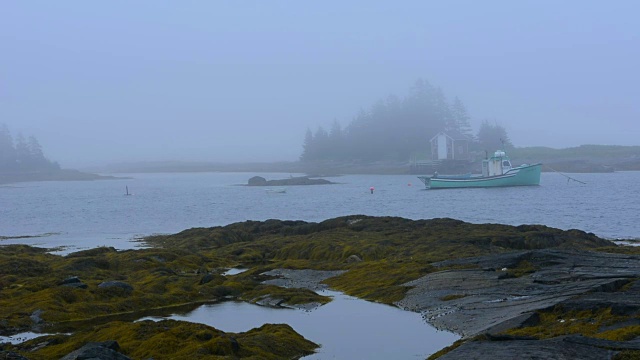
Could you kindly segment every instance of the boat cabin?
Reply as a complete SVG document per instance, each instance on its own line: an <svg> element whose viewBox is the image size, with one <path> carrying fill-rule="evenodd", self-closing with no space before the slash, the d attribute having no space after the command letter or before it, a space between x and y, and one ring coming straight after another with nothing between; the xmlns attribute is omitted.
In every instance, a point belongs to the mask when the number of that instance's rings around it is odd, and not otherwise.
<svg viewBox="0 0 640 360"><path fill-rule="evenodd" d="M497 176L502 175L506 173L513 168L508 157L504 151L498 150L488 159L484 159L482 163L482 175L486 177L489 176Z"/></svg>
<svg viewBox="0 0 640 360"><path fill-rule="evenodd" d="M469 148L470 138L465 135L455 131L449 131L445 132L440 132L430 140L431 144L431 148L432 160L469 160L470 158Z"/></svg>

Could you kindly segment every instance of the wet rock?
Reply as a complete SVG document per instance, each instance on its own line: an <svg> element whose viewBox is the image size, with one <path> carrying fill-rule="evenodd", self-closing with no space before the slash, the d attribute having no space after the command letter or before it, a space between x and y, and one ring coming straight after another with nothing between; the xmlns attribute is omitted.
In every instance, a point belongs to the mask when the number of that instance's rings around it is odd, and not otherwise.
<svg viewBox="0 0 640 360"><path fill-rule="evenodd" d="M561 304L570 309L590 309L609 307L622 314L629 314L640 309L640 284L636 295L628 290L623 297L612 291L640 276L640 257L614 254L564 250L535 250L524 252L501 254L436 263L435 266L468 265L478 266L478 269L449 270L432 273L403 285L411 287L404 299L396 303L399 307L422 313L425 320L437 328L449 330L466 337L486 332L494 332L498 329L505 330L527 319L520 316ZM523 276L505 278L502 271L487 271L486 269L514 268L525 259L538 271ZM453 295L466 295L462 297L450 298Z"/></svg>
<svg viewBox="0 0 640 360"><path fill-rule="evenodd" d="M264 186L267 184L267 180L263 177L259 176L254 176L248 180L248 185L251 186Z"/></svg>
<svg viewBox="0 0 640 360"><path fill-rule="evenodd" d="M17 353L10 351L0 351L0 359L13 360L29 360L29 359Z"/></svg>
<svg viewBox="0 0 640 360"><path fill-rule="evenodd" d="M38 309L34 311L33 312L30 316L30 318L34 324L41 324L44 322L41 316L44 312L44 311Z"/></svg>
<svg viewBox="0 0 640 360"><path fill-rule="evenodd" d="M65 279L59 283L60 286L64 286L68 287L85 289L89 287L85 284L81 282L81 281L77 276L73 276Z"/></svg>
<svg viewBox="0 0 640 360"><path fill-rule="evenodd" d="M199 282L200 285L206 284L210 282L214 279L214 275L212 274L207 274L203 276Z"/></svg>
<svg viewBox="0 0 640 360"><path fill-rule="evenodd" d="M240 345L237 340L233 337L228 337L229 340L231 344L232 351L235 353L239 351L240 347Z"/></svg>
<svg viewBox="0 0 640 360"><path fill-rule="evenodd" d="M305 270L279 269L275 269L262 274L278 278L264 281L263 283L282 287L293 288L303 288L315 291L327 289L327 285L320 283L324 280L344 273L346 271L326 271L303 269Z"/></svg>
<svg viewBox="0 0 640 360"><path fill-rule="evenodd" d="M73 276L65 279L60 282L59 285L62 285L75 283L79 283L81 282L79 278L77 276Z"/></svg>
<svg viewBox="0 0 640 360"><path fill-rule="evenodd" d="M270 307L287 307L284 299L279 298L266 295L256 300L255 303L258 305Z"/></svg>
<svg viewBox="0 0 640 360"><path fill-rule="evenodd" d="M459 347L446 354L442 355L439 359L444 360L454 360L489 359L496 360L531 359L546 359L569 360L577 359L588 360L594 360L611 359L618 352L606 346L599 346L606 344L611 345L619 342L604 341L598 344L585 341L580 341L579 337L572 336L543 340L513 340L499 339L499 341L470 341L465 343Z"/></svg>
<svg viewBox="0 0 640 360"><path fill-rule="evenodd" d="M119 352L120 348L118 343L115 341L107 341L103 342L92 342L86 344L79 349L72 352L61 358L60 360L130 360L132 359L124 355Z"/></svg>

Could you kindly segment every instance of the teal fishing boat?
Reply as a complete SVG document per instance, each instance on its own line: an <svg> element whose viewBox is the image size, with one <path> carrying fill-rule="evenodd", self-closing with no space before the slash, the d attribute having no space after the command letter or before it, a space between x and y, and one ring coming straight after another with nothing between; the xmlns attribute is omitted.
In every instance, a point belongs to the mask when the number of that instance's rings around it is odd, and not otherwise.
<svg viewBox="0 0 640 360"><path fill-rule="evenodd" d="M542 164L524 164L516 167L512 167L510 160L504 151L500 150L494 153L492 157L483 160L482 165L482 175L471 176L467 175L459 176L434 174L433 176L421 176L417 177L425 184L426 189L469 188L500 187L519 186L528 186L539 185Z"/></svg>

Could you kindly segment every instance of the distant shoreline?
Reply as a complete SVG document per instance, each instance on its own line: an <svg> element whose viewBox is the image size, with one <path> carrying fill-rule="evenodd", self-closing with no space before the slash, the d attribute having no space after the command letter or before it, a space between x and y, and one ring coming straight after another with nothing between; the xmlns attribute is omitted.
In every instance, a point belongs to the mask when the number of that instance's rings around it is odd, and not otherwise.
<svg viewBox="0 0 640 360"><path fill-rule="evenodd" d="M312 163L292 162L257 163L243 163L227 164L196 162L158 162L119 164L109 166L102 172L115 174L138 173L187 173L210 172L280 173L303 174L318 176L357 175L417 175L412 173L410 163L406 162L389 162L385 161L367 162L346 161L344 162L316 162ZM640 171L640 161L612 161L605 163L600 161L580 159L547 159L543 162L543 172L592 173L605 173L619 171ZM524 162L512 161L516 165ZM471 172L474 164L470 164L469 168Z"/></svg>
<svg viewBox="0 0 640 360"><path fill-rule="evenodd" d="M7 184L27 182L52 181L82 181L105 180L111 180L126 179L123 177L119 177L107 175L100 175L91 173L87 173L69 169L63 169L61 170L30 172L0 173L0 184Z"/></svg>

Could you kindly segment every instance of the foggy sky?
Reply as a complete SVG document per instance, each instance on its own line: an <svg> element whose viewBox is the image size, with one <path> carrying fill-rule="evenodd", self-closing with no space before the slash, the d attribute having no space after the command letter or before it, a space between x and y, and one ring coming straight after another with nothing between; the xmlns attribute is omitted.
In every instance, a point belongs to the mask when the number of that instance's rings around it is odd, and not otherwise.
<svg viewBox="0 0 640 360"><path fill-rule="evenodd" d="M402 97L419 77L441 88L450 99L457 95L467 106L475 130L484 118L505 126L515 146L547 146L559 148L590 144L640 145L640 21L640 1L320 1L119 1L4 1L0 3L0 123L6 123L14 134L35 135L48 157L68 167L142 160L266 161L297 160L306 128L328 127L335 118L345 127L359 111L392 94Z"/></svg>

